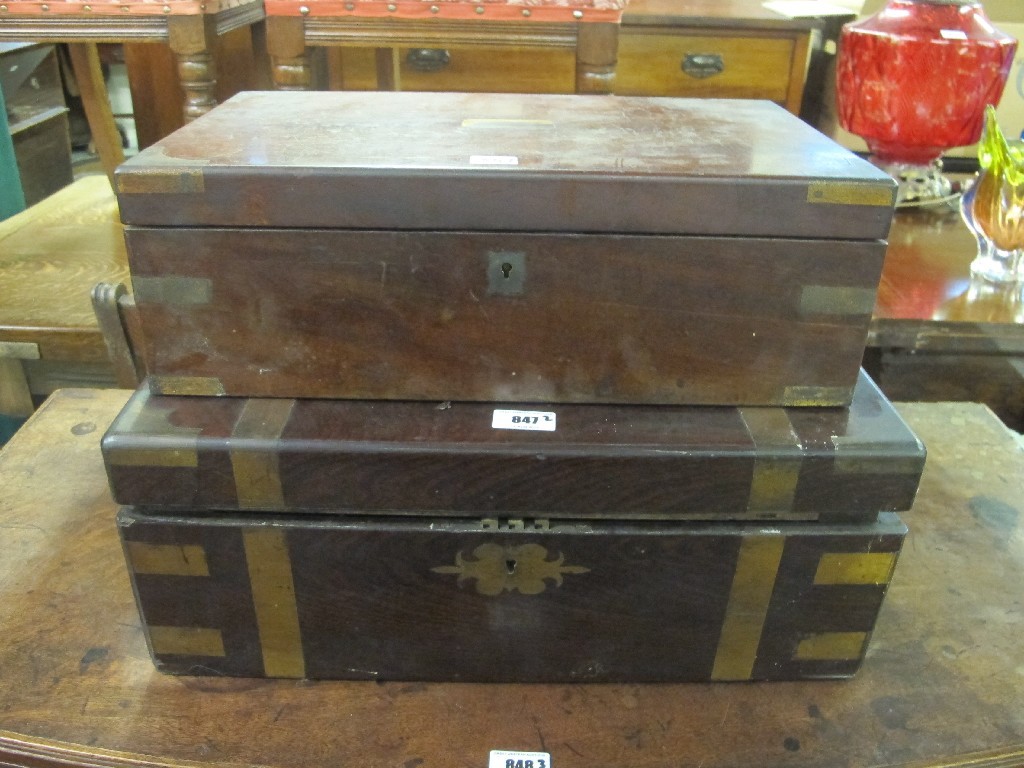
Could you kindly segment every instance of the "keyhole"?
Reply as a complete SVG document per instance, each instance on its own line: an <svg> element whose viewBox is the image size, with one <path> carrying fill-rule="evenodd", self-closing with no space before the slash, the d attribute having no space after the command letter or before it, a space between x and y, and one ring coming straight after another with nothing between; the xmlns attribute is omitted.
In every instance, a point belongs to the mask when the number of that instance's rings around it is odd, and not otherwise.
<svg viewBox="0 0 1024 768"><path fill-rule="evenodd" d="M508 574L514 574L517 565L517 561L513 559L507 559L505 563Z"/></svg>
<svg viewBox="0 0 1024 768"><path fill-rule="evenodd" d="M509 262L504 262L501 266L501 270L505 279L508 279L512 270L512 264L508 263Z"/></svg>

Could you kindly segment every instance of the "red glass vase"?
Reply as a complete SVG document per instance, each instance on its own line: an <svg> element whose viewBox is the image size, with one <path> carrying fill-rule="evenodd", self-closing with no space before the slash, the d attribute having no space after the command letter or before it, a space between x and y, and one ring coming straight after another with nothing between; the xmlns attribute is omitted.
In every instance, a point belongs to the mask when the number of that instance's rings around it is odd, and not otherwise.
<svg viewBox="0 0 1024 768"><path fill-rule="evenodd" d="M929 165L949 148L973 144L981 137L985 105L998 103L1009 74L1017 43L1013 38L996 30L979 3L942 0L890 0L883 9L871 17L843 26L837 69L837 107L841 126L848 131L865 139L872 154L883 164Z"/></svg>

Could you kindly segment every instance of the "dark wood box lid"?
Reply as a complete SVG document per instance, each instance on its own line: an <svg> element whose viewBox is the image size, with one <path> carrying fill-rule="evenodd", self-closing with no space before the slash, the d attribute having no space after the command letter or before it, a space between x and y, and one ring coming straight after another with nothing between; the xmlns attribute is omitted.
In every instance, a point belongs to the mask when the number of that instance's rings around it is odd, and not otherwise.
<svg viewBox="0 0 1024 768"><path fill-rule="evenodd" d="M874 384L862 373L850 408L744 408L671 406L537 405L265 399L157 396L141 388L103 438L102 449L114 496L119 503L168 509L208 510L259 509L266 511L608 519L782 519L867 522L881 511L907 510L914 500L925 459L925 449ZM494 428L494 409L551 412L555 429L548 431Z"/></svg>
<svg viewBox="0 0 1024 768"><path fill-rule="evenodd" d="M603 232L872 239L887 237L896 189L891 178L776 105L759 101L555 95L352 92L254 92L240 94L126 162L117 172L116 185L123 222L130 225L304 227L378 229Z"/></svg>

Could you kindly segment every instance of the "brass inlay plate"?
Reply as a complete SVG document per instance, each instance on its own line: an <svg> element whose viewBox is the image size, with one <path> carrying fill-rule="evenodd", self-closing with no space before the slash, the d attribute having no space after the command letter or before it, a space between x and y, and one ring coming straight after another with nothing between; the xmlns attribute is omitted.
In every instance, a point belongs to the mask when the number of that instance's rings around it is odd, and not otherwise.
<svg viewBox="0 0 1024 768"><path fill-rule="evenodd" d="M226 394L222 383L217 378L209 377L156 375L148 378L150 389L154 394L169 395L222 396Z"/></svg>
<svg viewBox="0 0 1024 768"><path fill-rule="evenodd" d="M785 407L838 406L845 406L850 402L852 395L852 387L794 386L784 388L782 399Z"/></svg>
<svg viewBox="0 0 1024 768"><path fill-rule="evenodd" d="M897 560L897 552L878 552L876 553L829 553L822 555L814 579L815 585L880 585L889 583Z"/></svg>
<svg viewBox="0 0 1024 768"><path fill-rule="evenodd" d="M801 444L785 411L780 408L740 408L739 412L754 444L756 453L747 512L771 512L784 513L792 510L801 466ZM761 454L774 451L790 453L786 456L761 457Z"/></svg>
<svg viewBox="0 0 1024 768"><path fill-rule="evenodd" d="M40 359L40 353L38 344L31 342L17 342L5 341L0 343L0 358L28 360L36 360Z"/></svg>
<svg viewBox="0 0 1024 768"><path fill-rule="evenodd" d="M304 658L291 565L285 532L279 528L268 528L243 531L243 540L262 653L265 674L270 677L304 678L305 674Z"/></svg>
<svg viewBox="0 0 1024 768"><path fill-rule="evenodd" d="M820 314L838 316L863 316L868 317L872 314L876 300L876 290L872 288L807 285L801 291L799 302L799 311L801 315Z"/></svg>
<svg viewBox="0 0 1024 768"><path fill-rule="evenodd" d="M205 552L200 545L172 545L154 544L143 542L131 541L126 543L129 558L134 572L138 574L176 576L209 576L209 572Z"/></svg>
<svg viewBox="0 0 1024 768"><path fill-rule="evenodd" d="M279 469L279 455L272 445L242 448L238 445L238 440L257 440L275 442L279 440L290 418L295 401L288 399L250 399L245 404L234 427L229 445L229 452L235 483L237 500L240 509L285 509L285 503Z"/></svg>
<svg viewBox="0 0 1024 768"><path fill-rule="evenodd" d="M834 437L837 449L833 462L834 471L838 474L873 474L890 476L905 475L920 475L923 467L922 458L918 457L876 455L872 456L866 454L872 447L868 444L859 444L855 447L865 449L864 454L849 455L851 446L846 446L839 444ZM877 448L891 448L889 445L876 444Z"/></svg>
<svg viewBox="0 0 1024 768"><path fill-rule="evenodd" d="M154 655L176 655L218 657L225 657L225 651L221 631L214 628L162 626L149 626L150 641Z"/></svg>
<svg viewBox="0 0 1024 768"><path fill-rule="evenodd" d="M461 585L465 580L474 580L477 593L490 596L516 591L528 595L539 594L547 590L549 580L557 587L561 586L564 574L582 574L590 572L590 568L564 564L565 557L560 553L550 560L547 549L537 544L505 545L486 543L478 546L473 550L471 559L465 558L460 550L456 555L455 565L435 567L431 569L434 573L458 575L457 583Z"/></svg>
<svg viewBox="0 0 1024 768"><path fill-rule="evenodd" d="M189 194L205 192L205 182L202 170L196 169L180 170L162 169L118 174L115 177L117 192L125 194Z"/></svg>
<svg viewBox="0 0 1024 768"><path fill-rule="evenodd" d="M133 295L137 304L159 304L175 306L196 306L209 305L212 301L213 288L211 279L205 278L174 276L132 276Z"/></svg>
<svg viewBox="0 0 1024 768"><path fill-rule="evenodd" d="M866 206L893 207L895 200L896 190L894 185L880 183L858 182L817 181L809 184L807 198L808 203L819 204L862 205Z"/></svg>
<svg viewBox="0 0 1024 768"><path fill-rule="evenodd" d="M115 448L108 451L107 460L111 465L118 466L172 468L194 468L198 466L198 452L195 447L187 448L172 448Z"/></svg>
<svg viewBox="0 0 1024 768"><path fill-rule="evenodd" d="M794 655L794 659L801 660L841 661L861 659L868 636L867 632L829 632L810 635L801 640Z"/></svg>
<svg viewBox="0 0 1024 768"><path fill-rule="evenodd" d="M751 678L760 642L785 544L783 535L762 535L744 538L741 544L712 672L712 680L747 680Z"/></svg>

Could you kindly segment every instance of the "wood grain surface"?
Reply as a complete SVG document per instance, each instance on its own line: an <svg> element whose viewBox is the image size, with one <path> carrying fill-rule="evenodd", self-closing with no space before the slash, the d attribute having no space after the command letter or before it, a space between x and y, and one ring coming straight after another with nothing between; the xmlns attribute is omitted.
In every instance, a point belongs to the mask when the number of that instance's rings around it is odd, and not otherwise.
<svg viewBox="0 0 1024 768"><path fill-rule="evenodd" d="M912 505L924 463L924 449L871 381L862 373L850 408L742 408L551 405L543 410L550 430L493 429L494 404L272 399L156 396L144 385L108 431L102 445L113 495L119 503L163 510L255 510L335 514L410 514L619 519L874 521L880 511L903 511ZM536 413L537 406L501 404L502 408Z"/></svg>
<svg viewBox="0 0 1024 768"><path fill-rule="evenodd" d="M100 281L128 282L128 270L124 242L116 201L106 176L94 175L84 177L29 209L0 224L0 341L38 343L40 359L106 363L108 355L91 306L90 291Z"/></svg>
<svg viewBox="0 0 1024 768"><path fill-rule="evenodd" d="M587 99L572 95L342 92L253 92L233 96L201 122L190 124L130 159L119 170L116 186L123 222L133 225L188 227L212 226L675 234L877 240L888 234L895 188L892 179L774 104L758 101L620 97Z"/></svg>
<svg viewBox="0 0 1024 768"><path fill-rule="evenodd" d="M128 227L126 231L138 313L145 335L145 358L157 392L182 395L176 377L214 381L223 394L253 397L321 397L430 400L735 405L847 405L856 381L884 250L882 241L833 241L611 235L444 232Z"/></svg>
<svg viewBox="0 0 1024 768"><path fill-rule="evenodd" d="M1020 523L1024 455L1009 433L981 405L900 405L900 410L929 447L929 461L916 507L907 517L911 530L864 666L856 678L843 682L664 685L525 685L325 683L163 677L153 669L145 647L122 556L98 447L99 436L129 395L125 392L67 391L52 399L0 454L2 542L0 546L0 756L13 765L278 766L484 766L490 749L547 750L556 766L856 766L1007 766L1024 759L1024 652L1019 639L1024 626L1019 585L1024 577L1024 531Z"/></svg>

